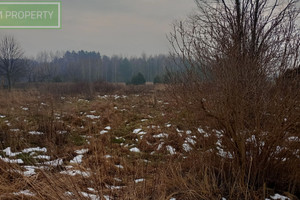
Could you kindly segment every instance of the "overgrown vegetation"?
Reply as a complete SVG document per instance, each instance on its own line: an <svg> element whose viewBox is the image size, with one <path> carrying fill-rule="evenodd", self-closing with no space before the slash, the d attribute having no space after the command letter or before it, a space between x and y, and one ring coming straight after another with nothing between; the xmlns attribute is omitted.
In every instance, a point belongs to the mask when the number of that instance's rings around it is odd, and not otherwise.
<svg viewBox="0 0 300 200"><path fill-rule="evenodd" d="M196 0L199 11L185 21L176 23L169 39L174 48L173 57L178 66L168 71L168 76L160 74L155 79L156 85L144 85L149 78L139 74L132 78L131 85L95 81L101 76L85 70L84 82L62 83L58 76L55 83L21 84L11 91L0 90L0 199L186 199L279 199L300 199L300 120L299 31L297 22L299 11L294 0L280 1L263 0L233 1L212 1ZM117 82L117 71L109 75L110 81ZM95 64L99 61L100 54L95 53L90 57L95 57ZM121 65L128 69L129 61L124 59ZM69 52L67 56L78 55ZM48 68L48 62L41 62ZM79 68L83 66L75 60ZM131 75L126 69L123 73ZM88 52L80 52L82 56Z"/></svg>
<svg viewBox="0 0 300 200"><path fill-rule="evenodd" d="M299 83L299 76L289 71L296 71L299 66L299 31L297 21L299 10L296 6L297 1L271 1L267 0L257 1L214 1L210 2L197 0L199 14L192 15L187 21L175 24L174 31L170 36L170 41L173 45L176 57L181 55L185 68L179 72L173 74L173 83L169 88L177 102L177 107L186 108L195 124L200 124L206 128L205 134L200 141L202 149L198 155L200 161L204 155L211 161L209 165L203 164L208 177L200 177L200 181L206 178L210 186L210 193L217 193L221 190L231 199L257 199L265 198L269 187L293 194L299 195L300 180L299 171L300 102ZM197 195L205 195L206 191L200 191ZM192 184L189 187L200 187Z"/></svg>

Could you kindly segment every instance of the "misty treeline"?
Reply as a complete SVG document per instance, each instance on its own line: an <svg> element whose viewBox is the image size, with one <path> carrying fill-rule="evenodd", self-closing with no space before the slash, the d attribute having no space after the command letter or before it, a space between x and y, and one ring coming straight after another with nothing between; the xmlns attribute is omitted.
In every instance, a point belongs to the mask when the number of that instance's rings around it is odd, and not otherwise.
<svg viewBox="0 0 300 200"><path fill-rule="evenodd" d="M140 57L133 57L129 58L121 56L113 56L111 57L102 55L98 52L90 51L90 52L81 50L77 52L73 51L67 51L63 53L59 52L54 53L50 52L40 52L35 59L27 60L27 72L25 77L21 79L26 82L93 82L97 81L116 82L123 82L128 83L136 74L141 73L145 77L146 81L152 82L154 79L162 81L166 73L166 68L171 64L169 56L163 55L150 56L148 57L144 54Z"/></svg>

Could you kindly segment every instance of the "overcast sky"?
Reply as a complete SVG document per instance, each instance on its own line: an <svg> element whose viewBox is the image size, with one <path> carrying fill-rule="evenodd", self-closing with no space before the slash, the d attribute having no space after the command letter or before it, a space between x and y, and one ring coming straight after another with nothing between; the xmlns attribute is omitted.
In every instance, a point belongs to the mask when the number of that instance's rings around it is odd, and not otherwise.
<svg viewBox="0 0 300 200"><path fill-rule="evenodd" d="M19 29L0 30L0 35L12 34L21 44L27 56L35 56L39 51L76 50L98 51L102 54L108 55L139 56L143 53L149 55L153 55L161 53L167 54L170 48L166 36L172 29L172 22L177 19L183 19L196 8L195 4L193 0L62 0L62 29L55 30Z"/></svg>

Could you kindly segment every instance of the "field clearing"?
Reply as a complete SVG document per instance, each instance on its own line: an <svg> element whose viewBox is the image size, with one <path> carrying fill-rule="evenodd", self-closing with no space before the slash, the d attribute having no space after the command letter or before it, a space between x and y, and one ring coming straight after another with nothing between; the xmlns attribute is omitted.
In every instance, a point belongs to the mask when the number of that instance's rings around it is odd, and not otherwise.
<svg viewBox="0 0 300 200"><path fill-rule="evenodd" d="M46 94L37 90L16 90L11 92L1 91L0 106L0 139L1 143L0 152L0 199L173 199L219 199L223 197L222 189L210 183L218 181L210 179L207 174L213 173L207 165L218 161L212 159L211 154L220 159L231 159L232 155L222 148L222 131L200 126L194 118L182 108L178 107L165 95L161 85L158 90L128 94L121 92L115 92L110 94L76 95L65 95L61 96ZM288 138L291 145L299 145L299 138L294 135ZM275 190L269 189L265 191L268 197L275 195ZM208 148L204 150L203 142ZM299 156L299 152L295 152L295 156ZM225 167L226 163L220 162Z"/></svg>

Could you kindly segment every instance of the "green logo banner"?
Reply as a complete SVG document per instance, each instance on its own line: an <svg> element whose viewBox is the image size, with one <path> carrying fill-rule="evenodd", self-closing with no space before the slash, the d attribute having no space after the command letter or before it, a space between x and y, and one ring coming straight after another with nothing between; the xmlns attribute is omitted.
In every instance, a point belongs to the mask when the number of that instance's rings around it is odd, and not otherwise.
<svg viewBox="0 0 300 200"><path fill-rule="evenodd" d="M18 1L10 2L6 2L0 1L0 28L5 29L13 28L17 28L21 29L26 28L30 29L34 28L57 29L61 28L61 2L54 1L48 2L16 2Z"/></svg>

